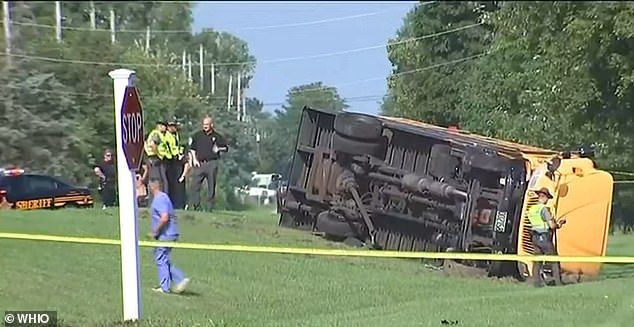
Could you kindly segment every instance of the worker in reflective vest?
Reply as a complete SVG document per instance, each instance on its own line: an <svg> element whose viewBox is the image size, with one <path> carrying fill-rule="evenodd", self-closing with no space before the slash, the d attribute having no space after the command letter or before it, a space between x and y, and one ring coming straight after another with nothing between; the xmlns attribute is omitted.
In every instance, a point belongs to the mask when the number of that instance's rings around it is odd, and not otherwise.
<svg viewBox="0 0 634 327"><path fill-rule="evenodd" d="M553 242L553 231L560 228L565 223L565 219L555 222L554 218L550 210L546 205L548 201L553 198L547 187L534 191L538 196L538 203L532 206L528 212L528 219L531 225L532 233L532 241L536 255L558 255ZM545 283L542 276L543 262L535 262L533 266L533 276L536 286L543 286ZM558 262L551 262L553 276L560 276L560 266Z"/></svg>
<svg viewBox="0 0 634 327"><path fill-rule="evenodd" d="M169 147L167 136L167 123L164 121L158 121L155 129L150 132L145 143L145 151L148 159L150 179L156 179L160 181L162 191L166 193L168 189L167 168L167 163L173 156Z"/></svg>
<svg viewBox="0 0 634 327"><path fill-rule="evenodd" d="M184 166L183 157L183 148L180 143L180 138L178 130L178 124L171 120L167 125L167 139L172 156L172 160L169 160L167 172L167 177L169 185L168 194L173 203L174 209L183 209L185 206L185 181L179 182L179 178L182 174Z"/></svg>

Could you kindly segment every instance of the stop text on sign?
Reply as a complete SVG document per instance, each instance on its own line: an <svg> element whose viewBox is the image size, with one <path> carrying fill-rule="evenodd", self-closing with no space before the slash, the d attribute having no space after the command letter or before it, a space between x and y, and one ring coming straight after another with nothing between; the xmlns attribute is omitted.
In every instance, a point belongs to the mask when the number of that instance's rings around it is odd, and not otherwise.
<svg viewBox="0 0 634 327"><path fill-rule="evenodd" d="M122 118L123 136L123 143L137 143L141 141L142 137L141 133L143 121L141 114L137 112L138 113L125 113Z"/></svg>

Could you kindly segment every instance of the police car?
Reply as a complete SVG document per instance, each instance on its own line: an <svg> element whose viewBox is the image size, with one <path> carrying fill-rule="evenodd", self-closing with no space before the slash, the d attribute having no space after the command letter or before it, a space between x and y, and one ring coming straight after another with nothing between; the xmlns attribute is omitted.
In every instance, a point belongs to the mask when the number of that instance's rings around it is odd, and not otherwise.
<svg viewBox="0 0 634 327"><path fill-rule="evenodd" d="M52 209L66 207L92 207L94 200L90 190L86 188L81 188L73 186L54 177L38 174L27 173L22 169L0 169L0 209L20 209L24 210L35 209Z"/></svg>

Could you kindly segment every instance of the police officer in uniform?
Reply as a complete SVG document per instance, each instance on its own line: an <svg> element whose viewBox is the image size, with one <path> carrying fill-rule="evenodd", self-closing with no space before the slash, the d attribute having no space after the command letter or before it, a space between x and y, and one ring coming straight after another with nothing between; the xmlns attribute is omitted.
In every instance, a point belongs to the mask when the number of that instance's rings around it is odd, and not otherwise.
<svg viewBox="0 0 634 327"><path fill-rule="evenodd" d="M168 143L167 123L164 121L158 121L155 129L150 132L145 143L145 149L150 169L150 179L156 179L160 181L160 187L162 192L167 192L168 188L167 169L167 163L173 156Z"/></svg>
<svg viewBox="0 0 634 327"><path fill-rule="evenodd" d="M215 204L216 181L218 168L217 162L220 157L220 152L228 152L228 145L226 139L214 130L214 123L211 117L205 117L203 120L202 129L193 135L190 146L190 153L193 165L192 188L192 193L191 197L194 210L200 210L200 191L204 179L207 179L208 193L208 210L212 211Z"/></svg>
<svg viewBox="0 0 634 327"><path fill-rule="evenodd" d="M180 143L180 136L177 129L177 123L171 120L167 125L168 134L167 138L172 155L172 159L168 162L167 177L169 186L168 191L169 196L173 203L175 209L183 209L185 206L184 199L185 195L184 182L179 182L179 178L182 174L183 168L183 153L184 149Z"/></svg>
<svg viewBox="0 0 634 327"><path fill-rule="evenodd" d="M531 225L532 233L532 242L535 249L535 254L540 255L558 255L553 242L554 230L561 228L566 221L562 219L556 222L549 208L545 204L553 197L547 187L542 188L534 191L538 196L538 203L534 205L529 209L528 216ZM534 262L533 267L533 275L535 286L543 286L545 283L542 276L543 262ZM560 274L560 266L558 262L551 262L552 273L555 278L559 278Z"/></svg>
<svg viewBox="0 0 634 327"><path fill-rule="evenodd" d="M104 160L100 164L95 166L94 169L95 174L99 177L99 185L98 189L103 201L103 209L115 206L117 198L117 185L116 168L112 150L107 148L104 152Z"/></svg>

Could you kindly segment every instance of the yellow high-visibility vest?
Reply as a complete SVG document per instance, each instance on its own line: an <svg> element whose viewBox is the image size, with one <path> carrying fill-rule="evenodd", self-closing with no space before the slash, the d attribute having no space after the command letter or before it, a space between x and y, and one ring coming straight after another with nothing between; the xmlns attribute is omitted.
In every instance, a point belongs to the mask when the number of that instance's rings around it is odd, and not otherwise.
<svg viewBox="0 0 634 327"><path fill-rule="evenodd" d="M549 226L547 222L543 221L541 214L542 209L547 206L543 204L539 203L532 206L529 211L527 217L531 225L532 230L540 232L545 232L549 230Z"/></svg>
<svg viewBox="0 0 634 327"><path fill-rule="evenodd" d="M155 128L150 133L147 138L145 144L145 151L148 156L157 156L162 159L172 159L172 153L169 146L167 133L163 134ZM151 146L152 138L155 136L159 136L160 142L157 146L157 152L153 151Z"/></svg>
<svg viewBox="0 0 634 327"><path fill-rule="evenodd" d="M178 132L175 134L177 147L178 149L178 153L179 155L183 155L184 153L184 148L181 144L180 142L180 138Z"/></svg>
<svg viewBox="0 0 634 327"><path fill-rule="evenodd" d="M164 141L163 139L164 149L164 158L166 159L170 159L174 157L174 146L175 142L174 137L170 132L166 132L164 135Z"/></svg>
<svg viewBox="0 0 634 327"><path fill-rule="evenodd" d="M156 128L149 133L147 138L145 142L144 148L145 152L148 157L154 156L158 155L157 154L153 149L151 145L153 143L152 138L157 134L159 134L159 138L162 138L160 137L160 133Z"/></svg>
<svg viewBox="0 0 634 327"><path fill-rule="evenodd" d="M167 137L169 144L172 156L177 158L181 153L182 155L182 150L179 143L179 137L178 133L172 133L168 132L165 134L169 134Z"/></svg>

